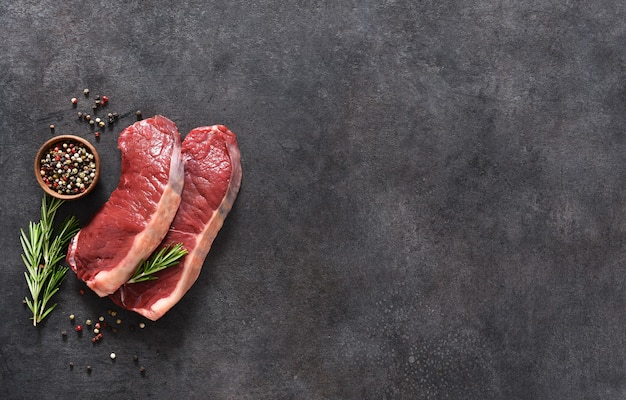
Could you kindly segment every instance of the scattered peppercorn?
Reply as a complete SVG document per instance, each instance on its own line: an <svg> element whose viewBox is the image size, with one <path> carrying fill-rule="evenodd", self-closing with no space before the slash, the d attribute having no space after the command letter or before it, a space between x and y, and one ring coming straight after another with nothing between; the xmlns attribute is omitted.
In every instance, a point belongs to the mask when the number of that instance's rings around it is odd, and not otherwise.
<svg viewBox="0 0 626 400"><path fill-rule="evenodd" d="M69 317L69 318L72 322L75 318L74 314L71 314Z"/></svg>
<svg viewBox="0 0 626 400"><path fill-rule="evenodd" d="M77 105L78 101L77 98L73 97L74 98L70 98L72 99L70 100L73 105Z"/></svg>
<svg viewBox="0 0 626 400"><path fill-rule="evenodd" d="M86 368L88 373L91 373L92 372L92 368L91 366L87 366Z"/></svg>
<svg viewBox="0 0 626 400"><path fill-rule="evenodd" d="M104 321L105 317L104 319L104 316L100 316L99 319L100 322Z"/></svg>
<svg viewBox="0 0 626 400"><path fill-rule="evenodd" d="M136 110L136 114L137 120L141 120L142 118L142 113L139 109L137 112Z"/></svg>
<svg viewBox="0 0 626 400"><path fill-rule="evenodd" d="M134 362L138 362L139 359L137 355L133 355L133 360Z"/></svg>
<svg viewBox="0 0 626 400"><path fill-rule="evenodd" d="M74 363L73 362L69 362L69 368L72 369L73 369L74 365Z"/></svg>
<svg viewBox="0 0 626 400"><path fill-rule="evenodd" d="M97 337L92 337L91 339L92 343L96 343L97 339Z"/></svg>
<svg viewBox="0 0 626 400"><path fill-rule="evenodd" d="M92 321L91 319L87 319L85 323L87 326L91 326L92 325Z"/></svg>
<svg viewBox="0 0 626 400"><path fill-rule="evenodd" d="M100 126L101 128L105 126L106 125L104 121L101 121L97 124L99 124L99 128Z"/></svg>
<svg viewBox="0 0 626 400"><path fill-rule="evenodd" d="M97 130L94 134L95 137L98 138L100 137L100 132L98 131Z"/></svg>
<svg viewBox="0 0 626 400"><path fill-rule="evenodd" d="M114 317L117 315L117 312L115 311L111 311L110 314L113 318Z"/></svg>
<svg viewBox="0 0 626 400"><path fill-rule="evenodd" d="M81 332L82 331L82 327L81 325L77 325L75 328L76 333L77 332Z"/></svg>
<svg viewBox="0 0 626 400"><path fill-rule="evenodd" d="M92 127L95 125L95 121L94 120L90 120L89 123Z"/></svg>
<svg viewBox="0 0 626 400"><path fill-rule="evenodd" d="M98 328L95 328L93 331L94 334L99 334L100 332Z"/></svg>
<svg viewBox="0 0 626 400"><path fill-rule="evenodd" d="M91 115L87 114L86 116L85 114L85 120L90 121L91 119Z"/></svg>
<svg viewBox="0 0 626 400"><path fill-rule="evenodd" d="M64 331L61 331L61 334L64 339L66 339L67 335L67 331L66 330L62 330Z"/></svg>
<svg viewBox="0 0 626 400"><path fill-rule="evenodd" d="M145 375L145 372L146 370L144 366L141 366L139 369L139 373L140 371L141 375Z"/></svg>
<svg viewBox="0 0 626 400"><path fill-rule="evenodd" d="M117 319L116 322L118 325L122 323L122 320L121 319Z"/></svg>
<svg viewBox="0 0 626 400"><path fill-rule="evenodd" d="M89 89L85 88L83 91L83 92L86 97L89 93Z"/></svg>
<svg viewBox="0 0 626 400"><path fill-rule="evenodd" d="M139 322L139 327L142 329L146 328L145 327L145 323L141 322L140 324Z"/></svg>
<svg viewBox="0 0 626 400"><path fill-rule="evenodd" d="M84 295L85 293L86 292L82 289L80 289L79 292L80 295Z"/></svg>
<svg viewBox="0 0 626 400"><path fill-rule="evenodd" d="M55 128L55 127L52 123L49 127L52 132L54 132Z"/></svg>
<svg viewBox="0 0 626 400"><path fill-rule="evenodd" d="M109 100L108 96L104 95L101 98L101 103L103 106L107 104Z"/></svg>
<svg viewBox="0 0 626 400"><path fill-rule="evenodd" d="M100 323L96 323L95 326L96 329L100 329L101 327Z"/></svg>
<svg viewBox="0 0 626 400"><path fill-rule="evenodd" d="M110 355L110 357L113 361L116 357L116 354L112 352Z"/></svg>

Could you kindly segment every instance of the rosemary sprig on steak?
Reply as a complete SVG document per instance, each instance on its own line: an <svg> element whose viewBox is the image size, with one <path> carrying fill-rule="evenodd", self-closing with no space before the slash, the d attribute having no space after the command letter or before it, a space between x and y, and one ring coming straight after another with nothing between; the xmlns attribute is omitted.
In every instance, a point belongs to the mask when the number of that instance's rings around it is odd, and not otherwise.
<svg viewBox="0 0 626 400"><path fill-rule="evenodd" d="M182 242L177 244L171 244L154 253L146 260L141 262L138 268L133 275L127 282L129 284L158 279L154 274L169 267L176 265L181 258L187 254L187 250L182 246Z"/></svg>

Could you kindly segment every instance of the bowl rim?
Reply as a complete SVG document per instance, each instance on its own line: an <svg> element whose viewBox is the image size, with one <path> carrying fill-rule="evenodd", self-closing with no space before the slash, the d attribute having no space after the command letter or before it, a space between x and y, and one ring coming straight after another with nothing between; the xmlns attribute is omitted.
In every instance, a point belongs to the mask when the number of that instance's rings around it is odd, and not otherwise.
<svg viewBox="0 0 626 400"><path fill-rule="evenodd" d="M49 195L62 200L73 200L81 198L90 193L96 186L99 180L101 163L100 162L100 157L94 145L86 139L75 135L68 134L64 135L58 135L51 138L42 144L36 154L34 162L34 170L36 179L40 187ZM62 141L72 141L77 142L87 147L94 156L96 167L95 177L92 182L84 192L76 194L70 195L61 194L49 188L43 180L40 173L40 169L41 159L46 151L55 144Z"/></svg>

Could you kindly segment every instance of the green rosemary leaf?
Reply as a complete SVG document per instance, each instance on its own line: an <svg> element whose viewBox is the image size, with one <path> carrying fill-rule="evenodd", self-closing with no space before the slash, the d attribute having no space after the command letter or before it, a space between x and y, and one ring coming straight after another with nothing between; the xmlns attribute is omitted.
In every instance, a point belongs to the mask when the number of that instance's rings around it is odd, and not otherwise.
<svg viewBox="0 0 626 400"><path fill-rule="evenodd" d="M56 309L57 304L56 303L50 307L46 310L42 312L39 318L39 321L43 320L55 307Z"/></svg>
<svg viewBox="0 0 626 400"><path fill-rule="evenodd" d="M154 253L146 260L141 262L134 274L127 282L129 284L142 282L157 279L156 273L172 266L177 265L180 259L188 253L181 243L177 244L171 244Z"/></svg>
<svg viewBox="0 0 626 400"><path fill-rule="evenodd" d="M28 272L24 272L24 273L27 283L29 290L31 293L35 293L37 291L34 285L35 285L35 282L29 277ZM31 301L27 298L26 299L27 303L31 308Z"/></svg>

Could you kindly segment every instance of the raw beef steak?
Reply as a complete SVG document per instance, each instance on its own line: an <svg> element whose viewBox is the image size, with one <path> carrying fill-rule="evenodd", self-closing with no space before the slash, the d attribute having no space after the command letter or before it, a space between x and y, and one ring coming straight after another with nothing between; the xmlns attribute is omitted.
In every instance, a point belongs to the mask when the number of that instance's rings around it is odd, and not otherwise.
<svg viewBox="0 0 626 400"><path fill-rule="evenodd" d="M133 274L141 260L147 258L161 242L166 234L179 206L184 182L184 166L181 156L181 137L175 124L161 115L137 122L121 132L118 142L122 158L121 176L118 186L112 193L109 199L92 219L72 240L68 250L67 261L78 277L86 282L89 287L102 297L113 293Z"/></svg>
<svg viewBox="0 0 626 400"><path fill-rule="evenodd" d="M239 191L242 175L239 151L235 135L222 125L195 128L183 140L183 157L185 164L185 180L181 204L161 247L167 246L171 244L182 243L188 254L182 258L178 264L157 273L157 279L138 283L125 284L109 297L119 306L136 312L151 320L157 320L176 304L191 287L199 276L202 266L214 240L233 204Z"/></svg>

